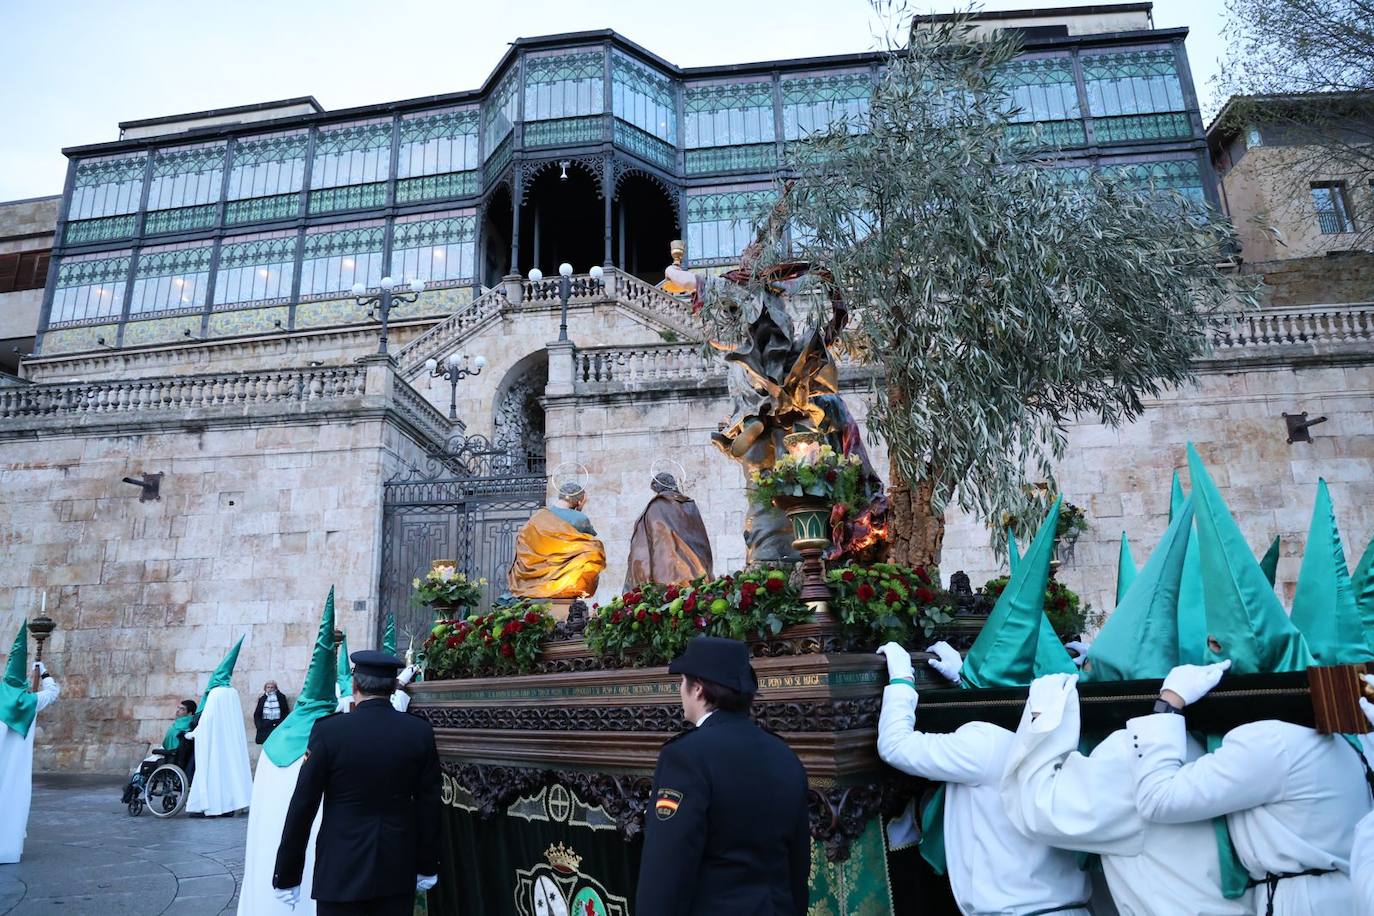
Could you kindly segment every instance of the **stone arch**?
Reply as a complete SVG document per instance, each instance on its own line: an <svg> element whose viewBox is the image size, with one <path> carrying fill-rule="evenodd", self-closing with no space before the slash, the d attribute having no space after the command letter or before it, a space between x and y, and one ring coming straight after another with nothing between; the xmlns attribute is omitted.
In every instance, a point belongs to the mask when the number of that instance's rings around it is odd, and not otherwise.
<svg viewBox="0 0 1374 916"><path fill-rule="evenodd" d="M545 428L543 399L548 379L548 352L541 349L518 360L507 372L496 389L492 403L492 443L507 450L525 454L532 463L537 462L542 468L545 452Z"/></svg>

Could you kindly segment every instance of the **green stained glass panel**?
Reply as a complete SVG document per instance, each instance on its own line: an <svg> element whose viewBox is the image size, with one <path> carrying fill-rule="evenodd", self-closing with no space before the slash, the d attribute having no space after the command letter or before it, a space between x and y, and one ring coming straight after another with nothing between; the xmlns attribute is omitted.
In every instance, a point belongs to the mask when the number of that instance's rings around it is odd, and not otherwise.
<svg viewBox="0 0 1374 916"><path fill-rule="evenodd" d="M559 145L598 142L603 139L603 128L604 122L601 116L586 117L526 122L523 133L523 139L525 147Z"/></svg>
<svg viewBox="0 0 1374 916"><path fill-rule="evenodd" d="M212 203L204 205L148 212L145 223L145 232L149 234L190 230L204 228L215 225L217 217L217 205Z"/></svg>
<svg viewBox="0 0 1374 916"><path fill-rule="evenodd" d="M777 193L771 189L754 190L695 195L687 198L687 222L701 222L723 220L754 220L761 216L765 210L777 200Z"/></svg>
<svg viewBox="0 0 1374 916"><path fill-rule="evenodd" d="M329 232L320 232L307 235L305 239L305 258L315 258L376 252L380 252L383 246L384 228L380 226L370 226Z"/></svg>
<svg viewBox="0 0 1374 916"><path fill-rule="evenodd" d="M568 80L601 79L603 75L604 58L600 50L583 53L569 53L540 57L527 57L525 63L527 84L536 83L550 83Z"/></svg>
<svg viewBox="0 0 1374 916"><path fill-rule="evenodd" d="M673 168L675 161L675 149L664 141L618 118L614 122L614 143L646 160L666 169Z"/></svg>
<svg viewBox="0 0 1374 916"><path fill-rule="evenodd" d="M133 214L119 216L86 220L80 220L67 223L64 233L64 243L69 244L78 244L127 237L133 235L137 217Z"/></svg>
<svg viewBox="0 0 1374 916"><path fill-rule="evenodd" d="M473 195L478 191L477 171L460 172L399 180L396 185L396 201L400 204Z"/></svg>
<svg viewBox="0 0 1374 916"><path fill-rule="evenodd" d="M744 84L731 84L697 87L690 87L684 90L684 111L690 113L711 112L741 108L751 108L758 107L772 109L773 99L771 83L760 82Z"/></svg>
<svg viewBox="0 0 1374 916"><path fill-rule="evenodd" d="M299 215L301 196L298 192L278 195L232 201L226 204L225 223L230 224L237 224L267 220L293 218Z"/></svg>
<svg viewBox="0 0 1374 916"><path fill-rule="evenodd" d="M1192 136L1192 125L1188 114L1178 113L1134 115L1111 118L1094 118L1094 135L1099 142L1118 142L1180 138Z"/></svg>
<svg viewBox="0 0 1374 916"><path fill-rule="evenodd" d="M776 145L772 143L750 145L691 149L685 152L686 172L690 174L745 170L766 171L776 168L777 162Z"/></svg>
<svg viewBox="0 0 1374 916"><path fill-rule="evenodd" d="M193 248L184 248L167 251L144 252L140 255L134 275L139 278L169 276L209 271L212 250L210 246Z"/></svg>
<svg viewBox="0 0 1374 916"><path fill-rule="evenodd" d="M385 204L386 194L386 182L375 182L370 184L353 185L310 192L309 212L312 214L381 206Z"/></svg>
<svg viewBox="0 0 1374 916"><path fill-rule="evenodd" d="M451 244L472 241L475 236L475 216L458 216L441 219L396 223L394 230L393 247L398 249Z"/></svg>
<svg viewBox="0 0 1374 916"><path fill-rule="evenodd" d="M56 288L65 288L96 284L121 282L127 279L131 261L129 255L120 257L95 260L86 260L61 263L56 282Z"/></svg>
<svg viewBox="0 0 1374 916"><path fill-rule="evenodd" d="M408 119L401 122L401 141L403 145L421 143L431 140L442 139L450 139L475 134L478 123L478 113L474 110L465 110L429 117Z"/></svg>
<svg viewBox="0 0 1374 916"><path fill-rule="evenodd" d="M1038 147L1052 147L1081 145L1086 143L1086 133L1082 121L1060 121L1054 122L1019 123L1008 125L1008 133L1015 142L1031 144Z"/></svg>
<svg viewBox="0 0 1374 916"><path fill-rule="evenodd" d="M267 239L257 239L247 242L222 245L219 264L220 270L246 266L253 266L294 260L297 239L293 236Z"/></svg>

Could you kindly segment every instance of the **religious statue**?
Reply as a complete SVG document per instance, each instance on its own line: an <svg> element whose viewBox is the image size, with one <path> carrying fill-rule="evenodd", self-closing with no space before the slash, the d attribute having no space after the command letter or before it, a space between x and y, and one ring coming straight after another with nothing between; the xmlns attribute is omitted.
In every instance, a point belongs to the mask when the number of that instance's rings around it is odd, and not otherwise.
<svg viewBox="0 0 1374 916"><path fill-rule="evenodd" d="M584 486L574 482L566 482L558 486L557 503L536 512L516 535L515 558L508 575L509 591L516 597L542 599L571 599L589 596L596 591L599 576L606 566L604 547L583 508L588 500Z"/></svg>
<svg viewBox="0 0 1374 916"><path fill-rule="evenodd" d="M669 473L661 472L654 475L650 485L654 494L635 523L631 540L624 591L629 592L648 582L667 584L685 584L699 577L710 577L712 570L712 554L708 532L694 501L680 491L676 477Z"/></svg>
<svg viewBox="0 0 1374 916"><path fill-rule="evenodd" d="M665 269L665 290L691 293L694 312L706 307L726 315L740 327L740 344L711 340L711 345L724 353L732 414L711 437L726 455L742 464L749 489L752 472L768 470L784 450L784 436L799 431L819 432L837 453L860 457L869 504L853 517L832 517L832 546L826 558L833 559L881 538L886 505L881 483L868 460L857 425L838 392L838 369L828 350L843 328L849 313L830 274L803 261L781 261L765 267L760 264L766 235L778 236L786 214L784 195L755 242L744 249L740 267L717 277L695 274L680 266L684 248L676 241L672 249L674 263ZM759 507L751 499L745 521L746 558L749 563L794 562L800 558L792 546L793 532L783 512L771 507ZM803 337L796 333L786 300L814 292L818 287L831 309L825 327L814 327Z"/></svg>

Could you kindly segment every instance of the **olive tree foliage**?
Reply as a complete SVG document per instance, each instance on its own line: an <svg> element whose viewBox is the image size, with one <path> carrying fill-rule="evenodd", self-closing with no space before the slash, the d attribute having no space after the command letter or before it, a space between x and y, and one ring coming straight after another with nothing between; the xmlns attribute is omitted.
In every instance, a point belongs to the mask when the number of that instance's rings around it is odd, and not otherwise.
<svg viewBox="0 0 1374 916"><path fill-rule="evenodd" d="M1019 49L1006 37L977 37L964 21L911 29L888 54L866 115L809 138L784 201L795 253L830 272L853 312L840 344L877 371L869 429L887 443L890 462L893 560L914 563L939 563L946 507L951 501L987 520L1001 549L1001 521L1031 519L1055 489L1055 466L1065 454L1069 425L1079 418L1116 426L1141 416L1143 401L1190 380L1217 318L1254 300L1221 268L1232 237L1226 224L1179 195L1056 168L1055 156L1008 129L1011 112L1000 74ZM765 257L782 257L779 245L764 246Z"/></svg>

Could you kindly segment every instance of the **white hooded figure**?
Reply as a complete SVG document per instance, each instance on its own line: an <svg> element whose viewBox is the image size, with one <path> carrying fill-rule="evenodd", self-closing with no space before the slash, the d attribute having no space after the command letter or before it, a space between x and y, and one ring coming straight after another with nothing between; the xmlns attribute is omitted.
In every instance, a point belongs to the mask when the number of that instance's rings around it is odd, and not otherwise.
<svg viewBox="0 0 1374 916"><path fill-rule="evenodd" d="M1254 911L1249 891L1232 900L1224 896L1216 831L1211 823L1161 824L1145 821L1136 810L1134 785L1128 777L1135 751L1125 730L1114 731L1086 756L1079 752L1081 734L1076 675L1052 674L1034 680L1001 783L1002 800L1011 823L1024 835L1062 849L1099 855L1110 893L1121 916L1149 916L1160 911L1161 901L1167 898L1170 911L1198 916L1238 916ZM1102 682L1158 678L1179 662L1179 613L1201 614L1201 608L1180 607L1178 599L1193 520L1192 502L1184 502L1174 514L1168 530L1140 574L1134 578L1092 646L1087 648L1083 679ZM1204 748L1189 738L1188 760L1201 756Z"/></svg>
<svg viewBox="0 0 1374 916"><path fill-rule="evenodd" d="M0 800L0 864L18 863L22 856L32 795L32 769L36 715L58 698L60 687L48 674L41 662L34 663L41 675L40 688L36 694L30 691L27 679L27 624L23 623L7 661L5 676L0 685Z"/></svg>
<svg viewBox="0 0 1374 916"><path fill-rule="evenodd" d="M252 775L244 713L238 692L229 682L243 640L242 636L212 675L199 708L199 718L195 728L186 734L194 741L195 770L187 803L187 812L209 816L228 814L249 807L252 791Z"/></svg>
<svg viewBox="0 0 1374 916"><path fill-rule="evenodd" d="M353 699L352 674L346 637L340 639L336 660L336 681L335 685L336 705L336 711L340 713L347 713L352 709Z"/></svg>
<svg viewBox="0 0 1374 916"><path fill-rule="evenodd" d="M1089 877L1072 854L1028 838L1014 828L1003 808L999 788L1014 733L989 722L968 722L949 735L917 731L917 697L910 655L894 642L878 649L888 660L889 684L884 691L878 731L879 757L899 771L942 783L943 818L930 816L921 851L935 863L925 844L942 828L946 868L955 901L966 916L1041 913L1087 916L1091 893ZM1013 575L964 662L950 646L940 643L930 648L939 657L929 664L948 679L981 687L1026 685L1038 674L1076 670L1043 614L1043 603L1059 507L1057 502Z"/></svg>
<svg viewBox="0 0 1374 916"><path fill-rule="evenodd" d="M299 897L294 906L281 900L272 885L276 857L288 809L304 757L310 733L316 721L336 712L336 659L333 642L334 622L334 591L330 589L308 670L296 705L263 745L253 780L246 841L244 871L237 912L238 916L313 916L317 907L311 895L315 848L322 812L316 814L308 843Z"/></svg>

